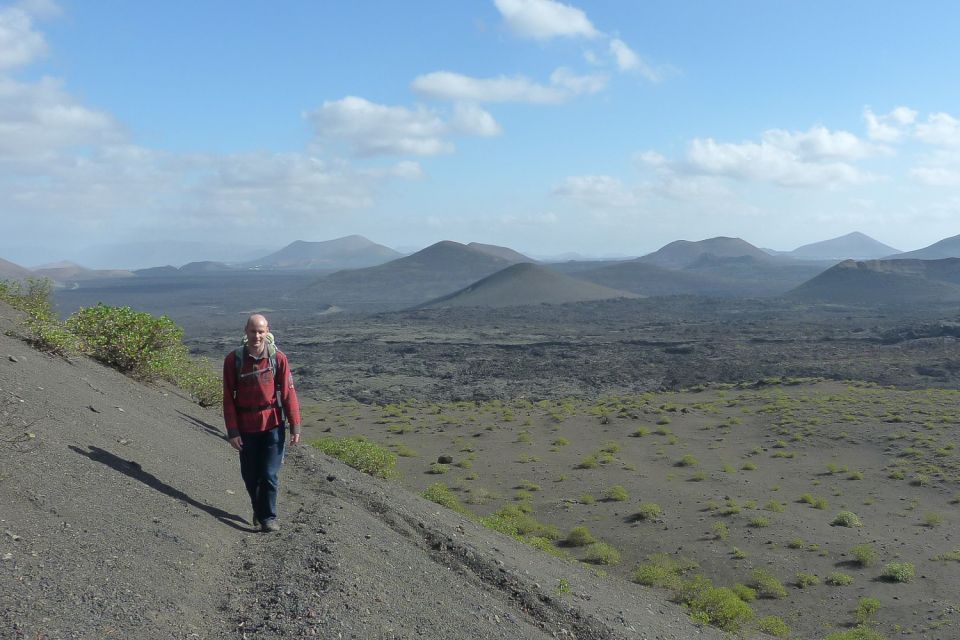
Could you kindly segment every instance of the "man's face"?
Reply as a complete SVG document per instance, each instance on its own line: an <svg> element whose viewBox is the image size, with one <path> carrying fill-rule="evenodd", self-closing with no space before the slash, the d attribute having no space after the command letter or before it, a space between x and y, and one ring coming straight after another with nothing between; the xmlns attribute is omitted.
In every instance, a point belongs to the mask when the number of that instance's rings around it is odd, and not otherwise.
<svg viewBox="0 0 960 640"><path fill-rule="evenodd" d="M248 341L248 346L251 351L258 354L263 348L266 339L266 335L269 330L267 322L263 319L256 319L248 322L245 329L245 333Z"/></svg>

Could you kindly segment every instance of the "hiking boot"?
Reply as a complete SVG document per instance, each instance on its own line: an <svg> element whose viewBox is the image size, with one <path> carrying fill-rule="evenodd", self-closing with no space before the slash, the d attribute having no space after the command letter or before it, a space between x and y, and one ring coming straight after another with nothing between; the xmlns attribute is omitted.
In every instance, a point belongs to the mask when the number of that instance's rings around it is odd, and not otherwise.
<svg viewBox="0 0 960 640"><path fill-rule="evenodd" d="M255 511L254 511L251 516L250 521L253 527L259 527L261 523Z"/></svg>
<svg viewBox="0 0 960 640"><path fill-rule="evenodd" d="M275 519L269 519L263 521L260 523L262 532L276 532L280 530L280 526Z"/></svg>

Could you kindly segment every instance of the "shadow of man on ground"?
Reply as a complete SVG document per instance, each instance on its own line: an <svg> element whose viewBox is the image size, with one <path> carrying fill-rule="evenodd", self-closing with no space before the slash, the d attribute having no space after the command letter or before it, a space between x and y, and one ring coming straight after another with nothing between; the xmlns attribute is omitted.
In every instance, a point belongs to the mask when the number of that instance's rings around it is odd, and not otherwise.
<svg viewBox="0 0 960 640"><path fill-rule="evenodd" d="M223 510L198 501L188 495L164 482L148 472L144 471L139 463L124 459L98 447L90 446L89 451L70 445L71 450L92 460L98 462L141 482L165 495L181 501L205 512L231 527L243 531L249 531L253 529L239 525L246 522L241 517Z"/></svg>
<svg viewBox="0 0 960 640"><path fill-rule="evenodd" d="M217 437L222 440L226 440L226 435L224 430L208 423L196 417L178 410L177 413L187 422L193 426L201 428L206 432Z"/></svg>

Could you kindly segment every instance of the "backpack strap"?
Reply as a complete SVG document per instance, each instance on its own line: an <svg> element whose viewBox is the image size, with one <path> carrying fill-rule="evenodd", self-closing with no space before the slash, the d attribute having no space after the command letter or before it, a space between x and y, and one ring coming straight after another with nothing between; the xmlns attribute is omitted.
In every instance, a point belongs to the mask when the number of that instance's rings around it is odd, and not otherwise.
<svg viewBox="0 0 960 640"><path fill-rule="evenodd" d="M277 349L274 343L268 342L266 346L269 370L274 373L276 406L281 410L281 422L286 423L286 418L282 400L282 382L276 374L278 367ZM233 393L234 401L237 397L239 381L243 377L242 370L243 365L246 355L246 346L241 346L234 350L235 362L235 373Z"/></svg>

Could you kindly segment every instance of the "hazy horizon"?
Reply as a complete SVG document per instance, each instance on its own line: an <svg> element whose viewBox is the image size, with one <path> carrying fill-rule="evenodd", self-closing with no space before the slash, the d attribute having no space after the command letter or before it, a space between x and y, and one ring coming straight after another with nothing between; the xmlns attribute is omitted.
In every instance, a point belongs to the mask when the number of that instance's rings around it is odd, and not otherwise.
<svg viewBox="0 0 960 640"><path fill-rule="evenodd" d="M529 255L639 256L675 240L731 236L780 252L858 231L903 251L915 250L960 233L960 89L952 82L954 34L960 7L950 1L885 7L859 0L843 3L619 3L543 0L487 0L476 3L289 2L279 7L211 1L181 7L144 3L23 0L0 3L0 179L4 221L0 257L28 267L67 259L91 267L133 268L199 260L237 261L267 254L296 240L323 241L357 233L392 248L424 247L444 239L507 246Z"/></svg>

